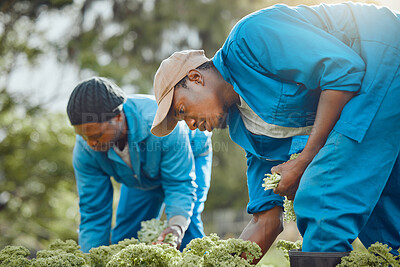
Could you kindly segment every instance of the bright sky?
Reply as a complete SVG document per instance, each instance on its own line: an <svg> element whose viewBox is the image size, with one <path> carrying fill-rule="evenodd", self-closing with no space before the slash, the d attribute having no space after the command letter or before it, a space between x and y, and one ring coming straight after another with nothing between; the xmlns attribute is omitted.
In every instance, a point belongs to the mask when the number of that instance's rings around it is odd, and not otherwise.
<svg viewBox="0 0 400 267"><path fill-rule="evenodd" d="M17 69L13 74L9 82L9 88L12 91L27 93L34 103L41 103L46 102L52 104L46 105L53 111L57 111L64 112L70 93L76 84L82 79L90 77L94 74L88 72L79 74L78 69L71 65L62 65L57 62L55 53L50 53L42 57L39 65L34 68L29 67L23 61L19 64ZM39 21L39 26L46 33L46 37L54 41L63 39L69 33L73 19L72 15L75 10L70 10L70 14L66 16L60 16L60 14L53 14L42 17ZM378 0L383 5L400 12L400 0ZM110 6L104 2L104 4L98 6L98 10L93 11L96 13L109 14L103 10L110 10ZM75 0L78 4L83 0ZM323 2L330 2L328 1L320 1Z"/></svg>

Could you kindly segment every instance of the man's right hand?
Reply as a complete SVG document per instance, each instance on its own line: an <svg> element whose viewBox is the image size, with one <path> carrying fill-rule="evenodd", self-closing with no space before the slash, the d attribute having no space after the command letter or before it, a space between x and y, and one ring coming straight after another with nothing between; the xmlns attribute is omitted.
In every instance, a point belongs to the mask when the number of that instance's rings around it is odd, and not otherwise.
<svg viewBox="0 0 400 267"><path fill-rule="evenodd" d="M156 244L161 244L165 243L164 240L167 235L167 234L171 233L173 236L177 237L177 242L176 240L177 247L175 248L179 249L184 235L184 233L182 229L179 225L173 225L169 226L165 229L163 231L160 235L155 243Z"/></svg>
<svg viewBox="0 0 400 267"><path fill-rule="evenodd" d="M245 228L239 238L244 240L248 240L257 243L260 247L262 251L262 256L266 253L275 240L278 235L283 231L283 208L279 206L275 206L275 207L269 210L253 214L253 218ZM257 263L261 258L254 261L253 264Z"/></svg>

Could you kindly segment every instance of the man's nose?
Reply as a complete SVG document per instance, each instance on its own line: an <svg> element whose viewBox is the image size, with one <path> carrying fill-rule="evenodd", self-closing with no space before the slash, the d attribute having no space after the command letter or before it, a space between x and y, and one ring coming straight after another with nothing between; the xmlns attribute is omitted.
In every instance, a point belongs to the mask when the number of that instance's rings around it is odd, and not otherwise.
<svg viewBox="0 0 400 267"><path fill-rule="evenodd" d="M187 124L190 129L191 130L195 130L197 127L196 121L193 119L185 119L186 124Z"/></svg>

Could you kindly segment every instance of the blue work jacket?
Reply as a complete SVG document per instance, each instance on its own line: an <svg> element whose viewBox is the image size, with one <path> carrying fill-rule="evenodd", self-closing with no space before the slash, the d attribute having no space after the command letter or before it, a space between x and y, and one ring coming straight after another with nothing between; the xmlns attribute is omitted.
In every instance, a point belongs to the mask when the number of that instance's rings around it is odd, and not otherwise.
<svg viewBox="0 0 400 267"><path fill-rule="evenodd" d="M359 4L350 2L345 4L289 7L285 5L276 5L253 13L245 17L235 25L221 49L213 57L213 63L223 77L245 101L253 111L267 123L289 129L313 126L320 94L322 90L339 90L356 92L356 96L351 99L343 109L341 116L333 129L360 143L376 113L400 63L400 23L398 15L386 8L380 8L374 5ZM306 137L296 137L276 138L254 135L246 129L237 108L233 106L229 112L228 123L231 138L246 150L248 161L248 181L250 202L247 210L252 213L273 207L266 202L280 203L279 196L259 190L251 191L252 187L259 186L264 174L269 172L272 164L262 163L264 161L274 161L278 164L289 159L291 153L301 151L306 142ZM261 201L263 194L264 204L252 205L252 198Z"/></svg>
<svg viewBox="0 0 400 267"><path fill-rule="evenodd" d="M103 244L109 244L111 226L113 193L113 189L110 177L127 186L143 190L151 190L162 187L165 195L164 201L167 219L177 215L181 215L188 219L191 215L195 200L196 183L194 157L211 153L211 134L197 131L190 131L184 122L180 122L170 135L163 137L155 137L150 131L157 108L155 100L148 96L136 95L128 98L123 108L128 127L128 144L132 169L117 155L112 147L106 152L97 152L91 149L82 137L77 134L75 147L73 153L73 165L78 189L81 220L80 225L79 237L86 240L93 238L101 240Z"/></svg>
<svg viewBox="0 0 400 267"><path fill-rule="evenodd" d="M343 110L340 118L336 125L335 130L360 143L376 113L400 63L400 23L398 15L386 8L380 8L374 5L358 4L349 2L345 4L289 7L285 5L278 5L258 11L247 16L236 24L223 46L214 56L213 62L226 81L233 85L234 89L265 122L284 127L305 127L313 124L321 90L339 90L357 92Z"/></svg>
<svg viewBox="0 0 400 267"><path fill-rule="evenodd" d="M230 108L227 121L229 128L229 132L231 139L243 148L246 152L247 164L247 184L249 195L249 201L247 205L247 212L251 214L271 209L275 206L283 206L283 197L273 193L272 189L265 191L262 185L265 174L269 173L272 167L289 160L291 154L299 153L303 150L308 139L307 135L288 137L290 138L274 138L260 135L256 135L247 130L245 126L239 111L236 106Z"/></svg>

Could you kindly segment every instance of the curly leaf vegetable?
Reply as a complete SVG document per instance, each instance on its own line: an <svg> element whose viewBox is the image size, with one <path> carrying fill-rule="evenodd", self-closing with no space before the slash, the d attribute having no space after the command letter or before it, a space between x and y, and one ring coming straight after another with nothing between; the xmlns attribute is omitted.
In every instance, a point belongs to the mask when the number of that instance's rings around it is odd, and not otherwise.
<svg viewBox="0 0 400 267"><path fill-rule="evenodd" d="M340 264L336 266L338 267L390 267L388 266L396 267L400 267L400 257L395 255L391 253L392 249L388 245L377 242L371 245L368 249L368 253L364 253L352 251L349 256L343 257ZM400 248L398 252L400 255Z"/></svg>
<svg viewBox="0 0 400 267"><path fill-rule="evenodd" d="M138 230L138 238L140 242L144 243L149 245L156 241L158 237L161 233L167 226L167 222L156 219L150 219L152 220L142 221L141 224L141 228L139 232Z"/></svg>
<svg viewBox="0 0 400 267"><path fill-rule="evenodd" d="M194 266L251 266L252 261L261 257L261 248L254 242L237 239L220 240L216 234L209 235L200 239L193 239L183 251L183 261L182 265L187 266L187 262L196 262L196 265L191 265ZM246 259L242 258L242 254L246 254Z"/></svg>
<svg viewBox="0 0 400 267"><path fill-rule="evenodd" d="M342 257L341 262L336 267L395 267L400 267L400 256L397 256L391 253L392 249L388 245L377 242L369 247L367 253L363 252L352 251L349 256ZM302 248L302 241L298 240L294 242L282 240L277 240L277 248L283 251L286 259L289 260L289 250L300 249ZM398 252L400 255L400 248Z"/></svg>
<svg viewBox="0 0 400 267"><path fill-rule="evenodd" d="M106 266L108 267L139 266L176 266L181 259L181 254L179 251L167 244L155 245L148 245L141 243L134 245L130 245L122 250L111 258L111 259Z"/></svg>
<svg viewBox="0 0 400 267"><path fill-rule="evenodd" d="M289 250L300 249L302 248L302 241L300 240L298 240L294 242L283 240L278 240L277 243L277 249L282 250L286 259L289 261Z"/></svg>
<svg viewBox="0 0 400 267"><path fill-rule="evenodd" d="M141 221L141 229L138 233L138 238L140 242L144 243L149 245L156 241L159 236L162 232L167 226L167 221L163 220L153 219L145 221ZM177 237L170 233L171 234L167 234L163 242L171 245L175 247L176 247Z"/></svg>
<svg viewBox="0 0 400 267"><path fill-rule="evenodd" d="M22 246L6 246L5 248L0 251L0 266L4 267L13 266L32 266L31 262L27 258L30 254L29 250L26 248Z"/></svg>
<svg viewBox="0 0 400 267"><path fill-rule="evenodd" d="M166 243L172 245L174 247L178 246L177 245L177 240L178 238L174 235L170 233L166 235L164 240L163 243Z"/></svg>
<svg viewBox="0 0 400 267"><path fill-rule="evenodd" d="M83 267L148 266L185 267L189 267L196 266L200 267L213 266L251 266L253 260L261 257L261 248L255 243L238 239L221 240L216 234L211 234L210 236L194 239L187 246L182 253L178 250L168 244L149 245L142 243L135 239L126 239L110 246L101 246L96 248L92 248L88 253L82 253L75 241L69 240L65 242L57 240L50 244L49 249L38 251L36 257L31 260L27 258L30 254L29 250L21 246L8 246L0 251L0 267L13 267L17 266L26 267L62 267L67 266L71 267L78 266ZM242 258L243 254L247 258Z"/></svg>
<svg viewBox="0 0 400 267"><path fill-rule="evenodd" d="M114 244L109 246L100 246L96 248L92 248L89 252L90 264L94 267L101 267L106 266L107 263L111 260L112 256L116 254L128 246L134 244L138 244L139 242L137 239L133 238L129 239L125 239L121 241L118 242L118 244Z"/></svg>

